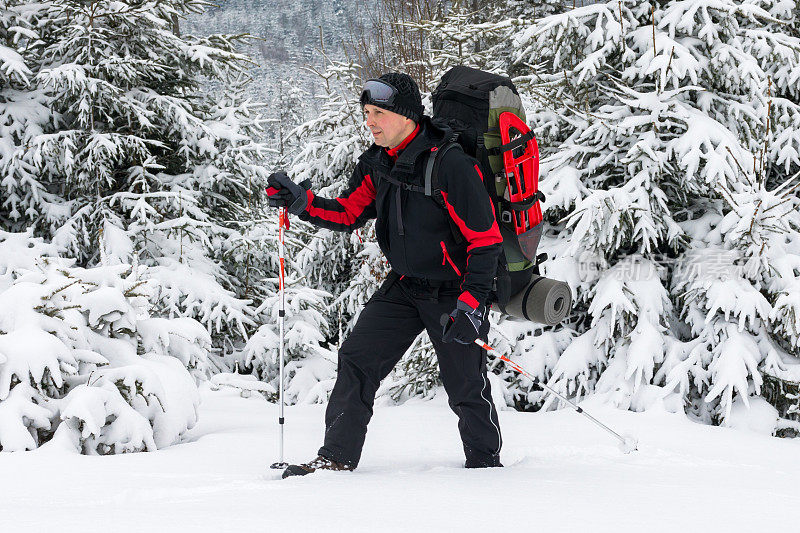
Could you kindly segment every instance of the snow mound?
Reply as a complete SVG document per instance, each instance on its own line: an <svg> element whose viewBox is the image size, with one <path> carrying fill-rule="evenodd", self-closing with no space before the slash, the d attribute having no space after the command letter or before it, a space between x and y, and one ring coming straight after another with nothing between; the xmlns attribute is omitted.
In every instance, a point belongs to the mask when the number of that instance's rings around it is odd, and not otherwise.
<svg viewBox="0 0 800 533"><path fill-rule="evenodd" d="M746 399L740 396L733 401L731 412L727 420L728 426L736 429L749 431L770 436L775 432L778 416L778 411L764 399L760 397L751 397Z"/></svg>
<svg viewBox="0 0 800 533"><path fill-rule="evenodd" d="M49 448L86 454L109 454L155 450L179 442L184 434L197 423L200 397L192 371L201 377L212 340L202 324L190 318L167 319L149 316L152 285L139 279L138 272L126 264L118 264L85 269L74 267L64 260L43 261L25 250L50 250L28 234L0 234L0 249L16 253L13 257L0 256L0 363L0 451L33 450L52 440L56 443ZM22 239L30 239L31 247L22 246Z"/></svg>

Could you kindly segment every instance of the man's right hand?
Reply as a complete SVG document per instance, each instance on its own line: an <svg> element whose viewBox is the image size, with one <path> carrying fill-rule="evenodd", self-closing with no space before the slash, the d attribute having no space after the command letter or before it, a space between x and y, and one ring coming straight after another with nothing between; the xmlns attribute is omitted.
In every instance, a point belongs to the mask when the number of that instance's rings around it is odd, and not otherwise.
<svg viewBox="0 0 800 533"><path fill-rule="evenodd" d="M269 205L272 207L286 207L291 214L299 215L305 211L308 201L308 197L306 191L310 186L308 179L301 184L294 183L284 171L279 171L272 174L268 177L269 188L266 190L269 197Z"/></svg>
<svg viewBox="0 0 800 533"><path fill-rule="evenodd" d="M443 327L442 342L457 342L461 344L472 344L479 336L484 317L485 310L481 305L477 308L473 308L463 300L458 299L456 308L449 315L443 315L440 321Z"/></svg>

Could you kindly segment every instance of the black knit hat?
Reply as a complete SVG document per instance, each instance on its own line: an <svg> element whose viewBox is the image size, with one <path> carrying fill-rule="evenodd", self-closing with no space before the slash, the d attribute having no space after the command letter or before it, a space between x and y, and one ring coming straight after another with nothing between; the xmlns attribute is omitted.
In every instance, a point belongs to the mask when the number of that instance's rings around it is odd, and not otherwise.
<svg viewBox="0 0 800 533"><path fill-rule="evenodd" d="M397 91L393 104L382 103L372 100L366 92L361 96L361 105L370 104L388 110L406 117L418 123L424 113L424 109L418 87L414 80L410 76L406 74L394 72L383 74L379 79L395 88Z"/></svg>

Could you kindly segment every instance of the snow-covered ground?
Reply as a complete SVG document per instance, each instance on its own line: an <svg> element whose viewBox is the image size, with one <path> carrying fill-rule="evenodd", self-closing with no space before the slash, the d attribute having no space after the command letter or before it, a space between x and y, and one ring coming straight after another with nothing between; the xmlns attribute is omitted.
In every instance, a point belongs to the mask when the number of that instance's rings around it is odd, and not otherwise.
<svg viewBox="0 0 800 533"><path fill-rule="evenodd" d="M277 408L260 397L241 398L237 392L204 390L199 423L184 443L155 452L99 457L69 455L46 446L34 452L0 454L0 531L4 533L42 531L426 531L687 531L790 531L800 520L800 440L783 440L744 431L695 424L680 415L663 412L631 413L589 403L582 405L613 428L639 437L639 451L624 456L609 436L571 410L543 413L499 412L504 438L503 469L464 470L455 419L442 394L430 401L411 401L401 406L376 408L360 468L354 473L324 473L284 480L268 465L278 458ZM323 435L323 405L287 407L287 459L294 462L312 459Z"/></svg>

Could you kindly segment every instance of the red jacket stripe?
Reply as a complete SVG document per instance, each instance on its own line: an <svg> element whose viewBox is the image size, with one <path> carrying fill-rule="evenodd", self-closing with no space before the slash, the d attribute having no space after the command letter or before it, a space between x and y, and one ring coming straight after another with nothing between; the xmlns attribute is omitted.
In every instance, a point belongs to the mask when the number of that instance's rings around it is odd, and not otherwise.
<svg viewBox="0 0 800 533"><path fill-rule="evenodd" d="M472 294L466 291L459 296L458 300L461 300L474 309L477 309L480 305L478 301L474 298Z"/></svg>
<svg viewBox="0 0 800 533"><path fill-rule="evenodd" d="M313 205L314 194L311 190L307 191L308 197L308 204L306 210L310 216L339 224L348 225L353 224L364 211L364 209L372 203L376 196L376 192L373 184L370 175L365 175L361 185L351 194L347 197L335 199L344 208L343 212L322 209Z"/></svg>
<svg viewBox="0 0 800 533"><path fill-rule="evenodd" d="M447 200L448 195L445 191L441 191L448 211L450 215L462 233L469 243L467 250L468 254L473 249L477 247L488 246L502 242L502 237L499 228L495 219L489 229L485 231L475 231L469 228L464 220L456 213L454 208ZM491 200L486 197L491 206L491 210L494 219L494 207L491 203Z"/></svg>

